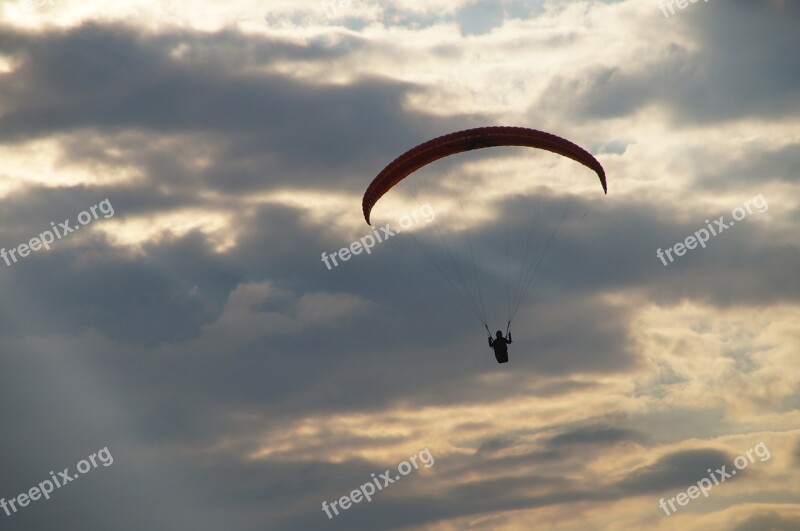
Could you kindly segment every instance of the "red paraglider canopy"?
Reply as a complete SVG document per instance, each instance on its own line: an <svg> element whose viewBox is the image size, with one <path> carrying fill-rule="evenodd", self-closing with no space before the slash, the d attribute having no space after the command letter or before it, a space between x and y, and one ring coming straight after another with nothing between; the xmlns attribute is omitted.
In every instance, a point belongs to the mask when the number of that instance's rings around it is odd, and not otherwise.
<svg viewBox="0 0 800 531"><path fill-rule="evenodd" d="M607 194L607 184L603 167L590 153L579 146L565 139L543 131L520 127L493 126L470 129L452 133L430 140L407 151L398 157L383 169L370 184L363 197L362 207L365 220L369 225L371 210L380 198L399 182L418 169L432 162L447 156L477 149L500 146L519 146L543 149L567 157L580 163L596 172L604 190Z"/></svg>

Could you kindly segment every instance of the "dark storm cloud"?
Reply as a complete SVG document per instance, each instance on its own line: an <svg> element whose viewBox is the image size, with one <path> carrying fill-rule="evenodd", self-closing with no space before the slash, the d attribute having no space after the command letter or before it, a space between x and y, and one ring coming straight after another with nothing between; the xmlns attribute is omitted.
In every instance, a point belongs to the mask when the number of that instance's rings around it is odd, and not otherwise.
<svg viewBox="0 0 800 531"><path fill-rule="evenodd" d="M0 85L5 107L0 122L6 144L60 135L60 168L97 163L136 168L146 182L88 186L28 187L14 193L2 211L3 242L12 247L47 229L51 220L74 219L78 212L109 197L119 218L164 213L183 207L237 211L237 194L245 190L265 190L286 184L336 189L361 188L367 178L351 166L358 161L372 173L393 151L363 145L377 142L406 147L421 136L417 131L447 119L428 119L402 111L399 101L410 87L386 81L365 81L349 87L317 86L276 75L244 76L230 68L232 57L240 68L277 61L324 61L347 55L362 46L358 38L342 37L338 44L321 38L304 47L248 38L229 30L206 36L188 32L143 36L130 27L89 24L73 30L43 34L12 32L0 42L0 49L21 61L19 68L4 76L6 83ZM215 257L197 233L144 246L152 259L146 263L111 250L102 238L72 250L79 241L59 242L48 257L33 256L11 273L21 293L28 284L39 283L55 311L62 305L74 309L49 325L62 330L90 321L114 339L145 339L150 344L190 337L191 330L208 321L243 273L234 260ZM270 219L239 219L239 227L251 227L270 251L270 257L258 251L260 265L270 265L275 254L288 253L299 257L283 270L298 273L297 264L318 265L302 258L327 247L311 230L265 231L264 227L296 225L295 214L274 206L268 207ZM72 273L83 276L83 281L64 283L60 275L46 274L46 269L67 270L77 252L104 258ZM214 160L208 169L198 171L191 160L199 155ZM190 50L182 59L170 58L168 50L183 44ZM230 193L211 200L201 196L211 188ZM392 125L392 135L363 134L384 129L383 123ZM364 154L377 160L375 164L364 164ZM280 267L266 273L280 275ZM164 141L154 143L154 133ZM200 294L189 294L198 285Z"/></svg>
<svg viewBox="0 0 800 531"><path fill-rule="evenodd" d="M577 119L622 117L631 114L649 104L664 105L677 123L685 125L705 124L745 118L780 119L800 113L800 71L792 65L792 54L800 48L800 34L795 30L800 24L800 5L794 2L775 2L744 0L733 0L725 2L699 3L664 20L654 5L652 18L647 21L655 32L676 34L665 55L654 60L625 66L596 66L576 76L565 75L553 82L536 105L556 105ZM681 29L688 31L689 38L698 43L696 50L681 40Z"/></svg>
<svg viewBox="0 0 800 531"><path fill-rule="evenodd" d="M350 36L321 38L303 46L249 37L227 29L210 35L186 32L144 36L128 26L89 24L73 30L43 34L17 32L0 42L0 50L21 61L0 89L6 110L0 117L0 140L9 143L89 130L118 141L125 157L111 162L136 162L143 154L148 177L162 183L182 175L181 184L189 184L179 162L158 156L158 146L149 145L153 131L165 137L184 135L202 150L179 146L184 157L211 156L213 163L203 171L192 170L192 184L224 190L261 189L290 181L294 187L309 186L324 188L361 187L366 176L356 170L366 164L371 175L399 146L406 148L433 131L449 131L469 121L481 121L478 115L466 121L431 117L405 110L401 102L413 86L388 80L366 79L351 85L324 85L298 81L276 74L242 74L243 70L262 68L277 61L313 63L345 57L366 46L361 39ZM104 147L119 147L108 142L89 150L75 141L64 146L75 150L62 156L68 162L88 162ZM126 146L132 139L138 151ZM169 54L184 49L179 58Z"/></svg>

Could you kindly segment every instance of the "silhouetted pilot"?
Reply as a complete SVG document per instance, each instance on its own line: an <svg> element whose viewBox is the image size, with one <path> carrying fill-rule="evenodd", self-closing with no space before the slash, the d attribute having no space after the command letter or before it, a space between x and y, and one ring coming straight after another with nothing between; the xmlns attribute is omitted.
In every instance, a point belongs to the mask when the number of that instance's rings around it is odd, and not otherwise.
<svg viewBox="0 0 800 531"><path fill-rule="evenodd" d="M504 363L508 362L508 354L507 345L512 343L512 339L509 331L507 339L503 337L502 333L499 329L496 333L496 340L490 337L488 338L489 346L494 349L495 356L498 363Z"/></svg>

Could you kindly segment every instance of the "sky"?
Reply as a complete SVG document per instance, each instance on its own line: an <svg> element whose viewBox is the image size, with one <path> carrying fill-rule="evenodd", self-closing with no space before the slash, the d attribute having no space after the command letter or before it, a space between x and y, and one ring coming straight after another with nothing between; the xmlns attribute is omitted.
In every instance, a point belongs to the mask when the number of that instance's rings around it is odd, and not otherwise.
<svg viewBox="0 0 800 531"><path fill-rule="evenodd" d="M800 210L800 4L786 0L714 0L689 3L652 0L348 0L190 1L0 0L0 464L0 529L383 530L800 530ZM434 163L407 178L376 205L372 227L362 217L362 194L385 165L415 145L447 133L482 126L519 126L555 133L589 150L605 168L609 193L603 194L592 171L561 157L529 148L487 148ZM496 363L483 324L436 270L466 236L470 253L453 257L475 283L490 331L506 326L508 280L525 262L526 234L535 234L545 260L513 320L508 364ZM409 230L388 237L387 222ZM364 252L370 235L387 237Z"/></svg>

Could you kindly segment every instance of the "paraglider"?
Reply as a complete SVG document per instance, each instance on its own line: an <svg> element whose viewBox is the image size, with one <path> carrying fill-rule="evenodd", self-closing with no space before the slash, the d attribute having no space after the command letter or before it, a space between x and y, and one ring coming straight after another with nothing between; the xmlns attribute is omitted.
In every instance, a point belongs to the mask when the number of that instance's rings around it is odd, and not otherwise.
<svg viewBox="0 0 800 531"><path fill-rule="evenodd" d="M416 171L440 159L453 155L490 147L513 146L526 147L548 151L573 160L595 172L605 194L607 190L605 170L597 159L587 151L570 141L550 133L523 127L491 126L458 131L432 139L408 150L389 163L370 183L362 197L362 210L365 221L371 226L371 213L377 202L395 186ZM494 339L489 332L489 345L494 350L497 363L508 362L508 346L511 342L510 328L512 320L564 219L565 213L549 237L541 238L546 244L538 260L531 248L532 230L525 247L523 263L520 267L520 279L512 302L510 285L506 337L499 330ZM485 329L489 331L472 243L467 236L478 295L473 294L466 277L468 271L457 264L450 247L445 242L444 251L453 268L449 278L444 266L436 263L433 253L425 252L426 256L461 301L481 322ZM465 193L470 189L456 182L450 184ZM508 233L508 214L506 210L506 232ZM537 220L542 201L536 208ZM420 242L411 234L412 239L422 248ZM508 243L506 243L506 255L508 255Z"/></svg>

